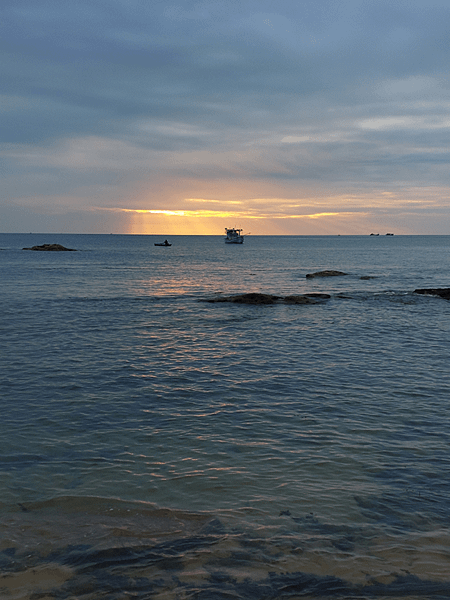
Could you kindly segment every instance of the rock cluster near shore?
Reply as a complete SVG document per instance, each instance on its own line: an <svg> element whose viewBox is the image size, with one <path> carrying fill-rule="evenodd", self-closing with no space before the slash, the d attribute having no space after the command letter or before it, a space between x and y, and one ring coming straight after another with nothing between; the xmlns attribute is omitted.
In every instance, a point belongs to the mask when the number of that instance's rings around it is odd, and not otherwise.
<svg viewBox="0 0 450 600"><path fill-rule="evenodd" d="M44 244L40 246L34 246L30 248L23 248L23 250L44 251L76 251L73 249L67 248L59 244Z"/></svg>
<svg viewBox="0 0 450 600"><path fill-rule="evenodd" d="M254 293L248 293L204 299L203 301L210 303L231 303L253 305L270 305L280 303L295 305L306 304L316 304L332 297L328 294L324 293L310 293L298 295L280 296L269 294L252 292ZM450 300L450 288L429 288L427 289L415 289L414 293L426 295L431 295L438 296L442 298ZM338 298L345 298L339 294Z"/></svg>
<svg viewBox="0 0 450 600"><path fill-rule="evenodd" d="M427 289L418 289L414 290L414 293L418 294L427 295L433 295L438 296L445 299L450 299L450 288L429 288Z"/></svg>
<svg viewBox="0 0 450 600"><path fill-rule="evenodd" d="M213 303L224 303L222 302L258 305L265 305L283 302L289 304L314 304L320 301L330 298L331 296L327 294L314 293L301 295L279 296L260 293L246 293L248 294L243 294L219 297L205 300L206 302Z"/></svg>

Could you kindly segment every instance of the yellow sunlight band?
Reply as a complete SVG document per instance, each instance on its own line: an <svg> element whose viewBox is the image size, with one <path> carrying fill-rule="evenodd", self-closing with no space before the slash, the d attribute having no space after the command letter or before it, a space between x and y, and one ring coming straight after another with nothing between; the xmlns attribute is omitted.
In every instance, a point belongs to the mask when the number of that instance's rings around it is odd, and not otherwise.
<svg viewBox="0 0 450 600"><path fill-rule="evenodd" d="M296 214L292 215L263 213L259 214L229 211L227 212L208 210L168 210L146 209L128 209L122 208L118 211L139 214L157 214L177 217L200 218L230 218L263 219L269 218L274 219L316 219L324 217L349 215L353 213L326 212L311 214L300 215Z"/></svg>

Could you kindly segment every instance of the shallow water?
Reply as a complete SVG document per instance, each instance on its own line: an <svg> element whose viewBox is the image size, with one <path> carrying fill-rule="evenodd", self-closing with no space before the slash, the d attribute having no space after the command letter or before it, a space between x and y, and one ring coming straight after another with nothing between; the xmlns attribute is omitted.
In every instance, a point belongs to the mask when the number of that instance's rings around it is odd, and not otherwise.
<svg viewBox="0 0 450 600"><path fill-rule="evenodd" d="M0 521L0 588L5 598L204 598L285 598L312 597L450 598L449 313L449 301L412 293L418 287L450 287L450 238L446 236L247 238L243 246L226 246L220 237L174 237L170 248L153 247L153 236L0 235L2 353L1 357ZM250 291L284 295L322 292L331 297L316 304L252 306L204 300ZM64 253L22 251L22 247L57 242L78 251ZM335 268L347 276L307 280L305 274Z"/></svg>

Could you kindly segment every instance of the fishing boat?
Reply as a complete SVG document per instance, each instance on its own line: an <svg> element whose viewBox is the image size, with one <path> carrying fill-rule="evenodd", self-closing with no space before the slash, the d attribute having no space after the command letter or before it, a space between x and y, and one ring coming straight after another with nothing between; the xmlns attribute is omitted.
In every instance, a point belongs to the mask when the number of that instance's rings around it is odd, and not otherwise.
<svg viewBox="0 0 450 600"><path fill-rule="evenodd" d="M244 241L244 236L240 233L244 230L240 229L230 228L225 228L226 233L225 242L225 243L232 244L242 244Z"/></svg>
<svg viewBox="0 0 450 600"><path fill-rule="evenodd" d="M154 243L155 246L170 247L172 244L168 242L167 238L164 242Z"/></svg>

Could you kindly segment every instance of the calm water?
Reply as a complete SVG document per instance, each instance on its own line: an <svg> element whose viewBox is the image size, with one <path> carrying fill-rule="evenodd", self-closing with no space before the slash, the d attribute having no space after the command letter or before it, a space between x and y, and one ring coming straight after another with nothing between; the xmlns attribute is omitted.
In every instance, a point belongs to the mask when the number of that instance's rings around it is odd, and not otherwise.
<svg viewBox="0 0 450 600"><path fill-rule="evenodd" d="M286 598L450 598L450 303L440 298L413 294L415 288L450 287L450 236L248 237L243 246L226 246L220 236L172 237L172 248L154 247L155 236L4 234L0 236L0 351L0 597L19 599L233 599L256 600ZM316 304L254 306L204 301L213 298L250 291L285 295L324 292L332 297ZM22 248L55 241L78 252L25 252ZM329 268L346 272L342 277L307 279L305 274Z"/></svg>

